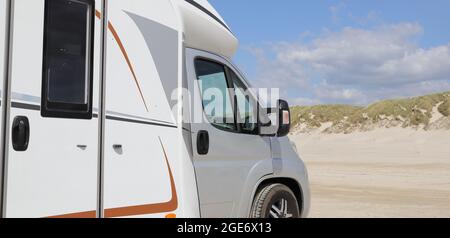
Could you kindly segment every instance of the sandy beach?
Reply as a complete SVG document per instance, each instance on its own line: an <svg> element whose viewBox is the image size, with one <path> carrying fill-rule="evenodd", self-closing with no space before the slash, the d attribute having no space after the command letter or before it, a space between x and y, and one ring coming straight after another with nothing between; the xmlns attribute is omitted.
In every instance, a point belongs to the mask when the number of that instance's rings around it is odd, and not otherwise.
<svg viewBox="0 0 450 238"><path fill-rule="evenodd" d="M397 128L389 129L379 129L369 132L357 132L346 135L342 134L328 134L316 133L292 135L291 140L295 142L302 158L308 166L312 193L312 201L310 217L364 218L381 217L397 218L430 217L450 217L450 130L428 131Z"/></svg>

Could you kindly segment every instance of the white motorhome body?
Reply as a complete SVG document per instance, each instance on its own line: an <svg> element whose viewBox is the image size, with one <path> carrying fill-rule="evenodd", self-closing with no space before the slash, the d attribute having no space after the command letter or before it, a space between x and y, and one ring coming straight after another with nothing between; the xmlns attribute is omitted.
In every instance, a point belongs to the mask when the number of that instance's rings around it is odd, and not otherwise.
<svg viewBox="0 0 450 238"><path fill-rule="evenodd" d="M220 16L206 0L0 0L0 32L1 112L1 217L247 217L260 213L255 204L263 199L275 184L295 195L300 216L307 216L309 208L309 190L306 168L292 147L287 137L262 136L239 125L235 122L233 127L224 128L212 121L194 123L196 114L208 117L204 111L196 112L194 108L204 108L202 96L206 81L229 86L249 87L242 75L230 61L237 48L238 41ZM290 215L283 201L280 207L273 206L278 215ZM231 109L237 118L238 99L234 96ZM181 89L186 89L194 98L187 98ZM208 138L206 153L203 143Z"/></svg>

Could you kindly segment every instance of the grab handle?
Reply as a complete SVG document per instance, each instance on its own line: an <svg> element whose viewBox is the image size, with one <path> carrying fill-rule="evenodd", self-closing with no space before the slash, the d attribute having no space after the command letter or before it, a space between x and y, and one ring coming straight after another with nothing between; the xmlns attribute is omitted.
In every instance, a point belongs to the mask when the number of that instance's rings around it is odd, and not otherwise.
<svg viewBox="0 0 450 238"><path fill-rule="evenodd" d="M197 137L197 151L199 155L207 155L209 152L209 133L206 131L199 131Z"/></svg>
<svg viewBox="0 0 450 238"><path fill-rule="evenodd" d="M12 142L14 150L19 152L24 151L28 149L30 133L30 127L28 118L24 116L18 116L14 118L12 126Z"/></svg>

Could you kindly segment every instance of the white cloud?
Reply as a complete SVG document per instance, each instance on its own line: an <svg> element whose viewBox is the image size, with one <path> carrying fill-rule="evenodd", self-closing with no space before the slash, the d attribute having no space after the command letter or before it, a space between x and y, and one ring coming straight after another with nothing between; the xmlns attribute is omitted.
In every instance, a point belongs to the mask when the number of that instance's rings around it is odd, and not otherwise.
<svg viewBox="0 0 450 238"><path fill-rule="evenodd" d="M279 61L286 63L298 62L302 62L325 74L328 80L343 83L347 83L364 84L368 82L376 84L389 82L395 77L395 80L411 80L419 78L424 78L429 76L429 72L425 70L419 75L415 72L407 73L409 68L414 68L415 64L411 59L421 58L425 55L432 55L437 53L435 49L427 50L421 49L416 47L412 39L422 32L422 28L415 24L402 24L400 25L386 26L373 30L364 30L352 28L344 28L341 32L335 33L327 33L316 39L311 43L306 45L301 43L282 43L278 45L276 53ZM409 63L400 68L394 67L401 62L405 62ZM450 55L446 54L449 60ZM450 61L446 62L450 65Z"/></svg>
<svg viewBox="0 0 450 238"><path fill-rule="evenodd" d="M328 102L351 103L359 104L363 104L367 103L367 100L362 92L356 89L352 88L348 88L342 87L335 85L328 85L327 83L323 83L316 86L314 91L317 98L324 101Z"/></svg>
<svg viewBox="0 0 450 238"><path fill-rule="evenodd" d="M416 43L425 30L417 23L403 23L401 24L385 25L370 29L362 29L347 27L338 32L327 31L306 44L303 40L295 42L279 42L252 49L258 52L259 71L258 82L264 82L264 86L282 87L282 91L297 89L300 95L302 90L313 90L314 96L309 99L333 102L368 103L376 99L413 94L425 91L421 87L431 88L437 86L436 91L450 90L449 82L450 78L450 44L427 48L422 48Z"/></svg>
<svg viewBox="0 0 450 238"><path fill-rule="evenodd" d="M258 74L255 80L257 82L257 86L261 88L277 88L281 89L283 94L286 94L288 89L293 88L305 88L309 86L310 74L307 72L305 67L299 66L297 62L293 61L286 61L272 60L266 57L265 53L267 53L264 49L260 48L252 47L247 47L246 50L252 53L256 57L257 61L257 68Z"/></svg>
<svg viewBox="0 0 450 238"><path fill-rule="evenodd" d="M441 92L450 90L450 80L435 80L433 81L427 81L415 83L405 84L392 87L387 86L385 87L379 87L371 89L366 89L365 93L370 102L376 99L396 98L403 97L411 97L421 95L425 95L437 92Z"/></svg>
<svg viewBox="0 0 450 238"><path fill-rule="evenodd" d="M317 99L314 99L302 97L298 97L300 98L294 98L290 100L290 103L293 105L297 105L310 106L323 104L321 103L323 102Z"/></svg>

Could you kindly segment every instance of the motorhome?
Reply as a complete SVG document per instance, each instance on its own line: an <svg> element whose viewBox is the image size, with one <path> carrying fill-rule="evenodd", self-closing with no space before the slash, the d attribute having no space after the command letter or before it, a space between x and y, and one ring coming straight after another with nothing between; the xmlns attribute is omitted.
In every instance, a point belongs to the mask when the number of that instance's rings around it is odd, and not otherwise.
<svg viewBox="0 0 450 238"><path fill-rule="evenodd" d="M272 218L306 217L308 213L310 201L307 169L287 137L290 125L289 105L283 100L277 101L276 108L267 110L255 92L250 97L241 95L251 87L241 72L231 61L239 43L232 31L215 9L205 0L0 0L0 70L2 77L1 89L0 148L1 216L5 218L23 217L80 218L114 218L118 217L149 218L215 217ZM256 123L249 123L248 117L256 111L260 114L275 112L276 116L269 123L276 127L271 133L261 129L265 126L258 114ZM211 88L224 93L223 109L207 110L211 98L204 94Z"/></svg>

